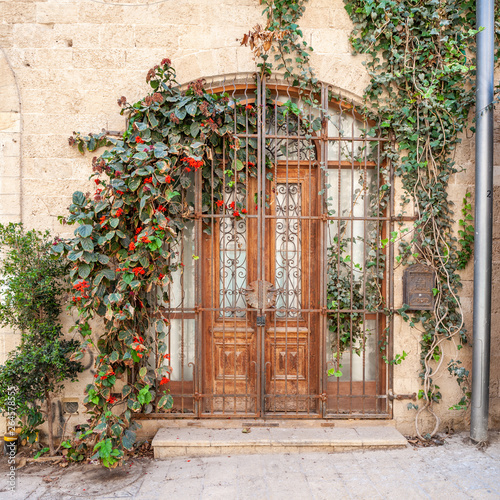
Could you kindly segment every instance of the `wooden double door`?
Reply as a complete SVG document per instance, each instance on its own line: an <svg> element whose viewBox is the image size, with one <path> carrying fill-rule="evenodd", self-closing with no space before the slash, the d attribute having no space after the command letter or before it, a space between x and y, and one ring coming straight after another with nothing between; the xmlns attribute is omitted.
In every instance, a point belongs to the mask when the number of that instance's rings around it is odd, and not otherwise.
<svg viewBox="0 0 500 500"><path fill-rule="evenodd" d="M319 412L320 328L320 261L321 257L319 189L320 175L318 166L312 162L277 161L266 165L243 186L233 185L228 189L220 212L213 218L211 231L204 235L202 247L202 337L202 414L215 415L263 416L267 414L314 415Z"/></svg>

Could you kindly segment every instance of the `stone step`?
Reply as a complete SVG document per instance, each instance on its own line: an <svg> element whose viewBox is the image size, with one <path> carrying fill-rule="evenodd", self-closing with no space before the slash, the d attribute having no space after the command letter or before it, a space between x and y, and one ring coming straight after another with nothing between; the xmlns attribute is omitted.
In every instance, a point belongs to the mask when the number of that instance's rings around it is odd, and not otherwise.
<svg viewBox="0 0 500 500"><path fill-rule="evenodd" d="M364 426L329 428L291 428L257 427L220 429L208 428L166 427L158 430L152 442L155 458L166 458L176 456L201 456L243 454L308 452L329 452L359 449L399 448L407 446L407 441L401 433L391 426Z"/></svg>

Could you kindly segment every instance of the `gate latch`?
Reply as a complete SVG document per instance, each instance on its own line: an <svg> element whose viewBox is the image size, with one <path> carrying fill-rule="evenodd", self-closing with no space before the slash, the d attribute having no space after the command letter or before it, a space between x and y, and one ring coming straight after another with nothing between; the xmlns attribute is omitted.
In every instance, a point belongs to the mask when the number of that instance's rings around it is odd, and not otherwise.
<svg viewBox="0 0 500 500"><path fill-rule="evenodd" d="M256 320L257 327L264 327L266 323L266 316L264 315L262 316L257 316L257 322Z"/></svg>

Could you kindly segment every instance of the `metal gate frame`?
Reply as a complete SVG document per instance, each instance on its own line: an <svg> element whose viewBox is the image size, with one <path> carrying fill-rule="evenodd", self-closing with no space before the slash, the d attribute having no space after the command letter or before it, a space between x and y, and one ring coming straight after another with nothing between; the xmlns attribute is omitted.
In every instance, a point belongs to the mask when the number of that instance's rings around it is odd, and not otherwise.
<svg viewBox="0 0 500 500"><path fill-rule="evenodd" d="M328 190L326 177L330 164L338 161L338 192L339 208L342 188L340 169L351 170L351 192L354 185L355 162L353 158L350 167L341 162L341 144L351 145L353 152L356 143L370 144L377 148L376 169L384 165L384 177L377 175L378 192L383 184L393 186L393 169L381 159L384 139L380 137L356 136L354 124L358 120L369 123L357 112L353 102L339 95L334 99L335 89L322 83L319 99L321 108L321 130L310 139L320 157L319 161L308 158L306 169L317 169L321 186L319 197L320 209L303 217L295 217L299 222L306 221L310 230L314 224L322 255L319 259L319 295L313 307L301 308L300 312L316 316L320 333L317 337L317 390L302 395L307 401L307 411L299 411L298 396L296 410L266 411L266 400L277 395L266 392L266 337L262 318L274 314L274 326L276 331L276 308L265 303L266 288L260 288L268 281L270 261L266 259L266 250L271 242L269 231L271 221L279 218L287 221L293 217L272 215L266 207L266 196L257 196L256 213L251 215L257 222L257 246L256 271L259 301L257 308L246 307L257 317L255 327L257 332L256 411L237 411L236 398L252 394L219 394L208 392L204 368L207 358L203 314L220 312L215 303L207 304L204 295L207 284L204 280L203 257L194 262L194 298L185 297L185 275L180 276L182 299L179 306L169 308L169 317L180 320L180 345L178 353L170 352L180 358L180 379L173 384L174 412L142 414L139 418L284 418L391 418L392 407L389 397L392 381L391 365L382 368L380 352L375 356L377 360L375 394L366 394L365 355L363 353L363 379L360 384L352 380L352 362L348 386L337 378L333 383L326 374L328 366L326 343L329 317L359 313L365 318L375 316L377 343L386 342L386 354L392 350L392 319L383 313L383 309L393 311L393 250L390 244L383 253L388 263L381 272L384 277L380 280L384 302L377 311L368 310L363 298L363 309L350 307L329 312L327 301L327 240L329 224L351 224L352 233L355 223L362 222L365 237L367 224L379 224L376 243L379 247L393 228L393 193L391 187L386 207L374 216L367 216L365 199L363 217L355 217L352 212L348 217L329 213L326 200ZM250 97L254 91L257 114L257 172L256 183L259 194L270 192L270 182L266 177L266 149L270 140L278 140L278 134L266 134L267 114L271 111L266 101L269 92L282 92L291 98L301 99L299 91L281 82L261 79L258 75L243 79L237 76L215 79L207 85L212 93L230 92L230 98ZM203 219L211 218L212 229L216 227L216 220L222 220L219 215L202 213L201 170L195 174L193 250L196 256L202 257L204 253ZM332 105L338 109L340 130L343 117L352 121L351 134L330 136L325 111ZM186 323L194 319L194 359L189 360L186 339L189 335ZM332 143L339 143L337 160L328 158ZM223 411L214 411L213 398L223 398ZM234 397L233 411L224 411L224 399ZM296 136L286 136L286 141L296 140L299 146L303 137L298 126ZM183 237L178 251L181 257L185 254L187 244ZM290 162L287 155L285 162L287 187ZM366 180L368 166L367 155L365 151L364 176ZM234 357L236 365L236 327L234 327ZM351 337L350 360L353 355L352 341L353 329L351 316ZM366 338L366 319L363 320L363 337ZM207 402L212 399L212 411L207 411ZM349 394L342 393L341 387L349 387ZM299 156L296 167L299 171L302 167ZM187 374L187 369L192 370L192 381ZM351 277L351 301L352 305L353 281ZM288 347L285 340L286 359L288 360ZM173 339L173 331L171 326L169 334ZM377 273L380 260L377 255ZM279 162L274 161L276 171ZM285 374L285 388L288 382ZM297 332L299 320L297 315ZM248 325L248 314L245 321Z"/></svg>

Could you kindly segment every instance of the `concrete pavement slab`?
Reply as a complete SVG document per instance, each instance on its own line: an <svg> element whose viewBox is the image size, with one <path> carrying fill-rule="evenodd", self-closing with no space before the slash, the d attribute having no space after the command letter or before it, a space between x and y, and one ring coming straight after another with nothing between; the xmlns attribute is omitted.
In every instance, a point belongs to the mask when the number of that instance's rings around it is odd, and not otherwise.
<svg viewBox="0 0 500 500"><path fill-rule="evenodd" d="M410 447L387 450L359 449L355 451L327 453L300 452L289 454L226 455L203 457L173 457L167 460L157 460L145 458L129 460L122 467L109 471L97 465L71 465L66 468L44 464L29 465L17 471L17 489L13 494L7 490L5 479L0 484L0 500L16 499L23 500L103 500L124 498L134 500L248 500L285 500L379 499L399 500L428 499L500 499L500 433L491 433L491 445L485 450L480 450L467 441L466 435L456 435L445 439L445 444L440 447L416 448ZM7 474L6 464L0 464L0 474Z"/></svg>

